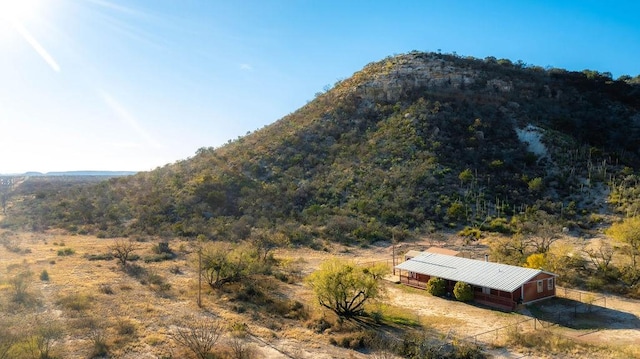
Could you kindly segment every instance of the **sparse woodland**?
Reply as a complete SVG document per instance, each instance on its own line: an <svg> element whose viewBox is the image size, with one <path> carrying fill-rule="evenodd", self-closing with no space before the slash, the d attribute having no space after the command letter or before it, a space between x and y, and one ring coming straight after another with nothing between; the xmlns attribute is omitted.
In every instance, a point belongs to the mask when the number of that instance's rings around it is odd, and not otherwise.
<svg viewBox="0 0 640 359"><path fill-rule="evenodd" d="M427 338L421 324L372 307L378 295L378 269L344 268L357 285L366 284L364 291L340 308L331 296L322 297L313 280L328 280L317 273L302 281L310 272L292 258L277 257L276 251L300 248L329 253L334 248L368 248L375 243L409 243L425 237L461 238L466 245L484 246L492 260L554 271L565 286L640 298L640 152L640 79L625 76L615 80L608 74L594 71L572 72L492 58L478 59L446 54L411 52L372 63L277 122L216 148L199 148L193 157L148 172L104 181L30 177L11 187L2 187L1 245L13 258L7 268L0 268L3 306L24 314L21 318L9 315L0 316L0 358L62 358L62 333L82 333L83 357L123 357L137 343L174 350L155 357L256 358L256 327L228 319L250 314L252 323L265 323L261 331L309 330L317 336L328 336L334 346L355 349L382 357L433 358L482 358L480 348L455 346L445 353ZM152 326L144 323L146 337L133 340L143 324L133 314L109 313L109 320L89 313L125 310L124 293L135 291L153 296L150 312L159 311L158 338L149 338ZM110 278L75 292L61 285L58 262L78 261L76 268L91 268L89 276ZM47 242L48 234L61 231L67 236L105 241L94 248L72 248ZM196 298L200 305L176 314L154 308ZM317 317L309 309L312 304L325 307L333 315ZM49 262L28 260L34 250L45 251ZM301 286L305 288L304 301L286 293ZM44 238L25 244L21 232ZM387 341L393 337L405 346L391 348ZM580 248L567 244L567 236L581 242ZM354 317L367 325L353 328ZM462 283L459 298L469 298ZM55 287L55 301L46 293ZM62 316L48 318L57 308Z"/></svg>

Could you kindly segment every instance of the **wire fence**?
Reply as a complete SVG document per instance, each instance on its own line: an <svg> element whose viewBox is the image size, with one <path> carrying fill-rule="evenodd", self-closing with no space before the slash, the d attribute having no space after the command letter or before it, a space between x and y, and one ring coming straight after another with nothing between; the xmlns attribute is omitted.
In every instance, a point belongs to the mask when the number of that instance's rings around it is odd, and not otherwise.
<svg viewBox="0 0 640 359"><path fill-rule="evenodd" d="M524 335L541 330L547 330L561 325L560 321L547 321L539 318L531 317L497 328L495 328L471 335L465 336L453 336L457 342L482 347L488 346L497 347L507 345L510 341L517 340ZM560 313L556 313L556 318L573 316L574 318L583 313L591 313L606 308L606 296L561 287L557 287L556 293L558 297L568 299L575 302L565 307L567 308ZM562 336L557 330L554 334ZM525 353L521 358L529 357Z"/></svg>
<svg viewBox="0 0 640 359"><path fill-rule="evenodd" d="M567 314L572 314L576 317L581 314L593 313L607 308L607 298L605 295L586 292L578 290L561 287L557 287L556 292L557 296L563 298L573 301L573 308L572 313L564 313Z"/></svg>
<svg viewBox="0 0 640 359"><path fill-rule="evenodd" d="M555 323L548 322L535 318L529 318L527 319L521 320L505 326L463 337L459 339L462 342L475 345L487 345L498 346L505 345L508 341L518 337L520 335L530 332L551 327L555 325Z"/></svg>

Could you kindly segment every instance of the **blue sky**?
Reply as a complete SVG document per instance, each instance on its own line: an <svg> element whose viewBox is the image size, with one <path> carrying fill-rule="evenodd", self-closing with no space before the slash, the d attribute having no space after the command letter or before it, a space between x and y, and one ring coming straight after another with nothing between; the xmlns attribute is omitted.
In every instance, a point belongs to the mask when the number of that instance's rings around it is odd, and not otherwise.
<svg viewBox="0 0 640 359"><path fill-rule="evenodd" d="M273 122L312 100L316 92L387 56L412 51L437 51L481 58L491 56L529 64L578 70L589 69L612 73L614 77L640 74L640 1L497 1L253 0L0 0L0 173L17 173L27 171L103 170L147 170L190 157L202 146L216 147Z"/></svg>

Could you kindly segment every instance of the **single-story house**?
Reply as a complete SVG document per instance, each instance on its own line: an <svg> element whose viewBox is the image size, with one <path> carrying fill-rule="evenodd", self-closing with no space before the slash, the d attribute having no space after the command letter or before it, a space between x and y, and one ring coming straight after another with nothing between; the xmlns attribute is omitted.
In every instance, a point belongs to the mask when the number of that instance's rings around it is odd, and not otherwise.
<svg viewBox="0 0 640 359"><path fill-rule="evenodd" d="M424 288L431 277L446 279L447 285L447 292L451 294L457 281L469 283L474 288L474 301L489 306L503 310L512 311L520 304L527 304L556 296L556 275L542 270L509 265L436 253L425 252L394 267L400 271L399 275L401 283L420 288Z"/></svg>

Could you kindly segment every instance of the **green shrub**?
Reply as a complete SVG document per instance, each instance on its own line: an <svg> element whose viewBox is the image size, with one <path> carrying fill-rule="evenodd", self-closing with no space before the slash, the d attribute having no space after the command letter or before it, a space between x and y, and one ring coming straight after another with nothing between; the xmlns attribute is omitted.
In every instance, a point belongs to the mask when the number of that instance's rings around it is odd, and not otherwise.
<svg viewBox="0 0 640 359"><path fill-rule="evenodd" d="M90 295L79 293L74 293L61 298L58 300L58 304L64 308L68 310L77 311L83 311L91 308L94 299Z"/></svg>
<svg viewBox="0 0 640 359"><path fill-rule="evenodd" d="M462 230L458 232L459 236L468 238L471 240L475 241L481 238L482 234L482 232L479 228L475 228L467 226Z"/></svg>
<svg viewBox="0 0 640 359"><path fill-rule="evenodd" d="M540 192L544 187L544 183L542 178L538 177L529 180L528 182L528 187L531 192Z"/></svg>
<svg viewBox="0 0 640 359"><path fill-rule="evenodd" d="M108 253L103 253L105 254L91 254L86 256L86 257L89 261L106 260L111 260L114 258L112 254Z"/></svg>
<svg viewBox="0 0 640 359"><path fill-rule="evenodd" d="M446 280L442 279L443 278L431 277L427 283L426 287L426 291L431 294L435 296L444 296L446 293Z"/></svg>
<svg viewBox="0 0 640 359"><path fill-rule="evenodd" d="M492 219L488 224L484 224L482 227L483 230L492 232L503 233L510 233L512 232L508 222L506 218L502 217L499 217Z"/></svg>
<svg viewBox="0 0 640 359"><path fill-rule="evenodd" d="M460 202L455 202L451 204L447 210L447 216L453 220L460 220L465 218L466 216L466 210L465 205Z"/></svg>
<svg viewBox="0 0 640 359"><path fill-rule="evenodd" d="M47 271L46 270L42 270L42 271L40 275L40 279L43 281L49 281L49 275Z"/></svg>
<svg viewBox="0 0 640 359"><path fill-rule="evenodd" d="M75 252L76 251L71 248L66 248L58 250L57 255L60 256L68 256L74 254Z"/></svg>
<svg viewBox="0 0 640 359"><path fill-rule="evenodd" d="M147 256L146 255L143 259L145 263L155 262L159 262L167 260L172 260L176 256L172 253L162 252L164 253L155 254Z"/></svg>
<svg viewBox="0 0 640 359"><path fill-rule="evenodd" d="M455 298L460 301L465 302L467 302L473 300L474 296L473 290L472 286L467 283L463 282L457 282L454 287L453 293Z"/></svg>
<svg viewBox="0 0 640 359"><path fill-rule="evenodd" d="M586 283L585 283L587 288L592 291L597 291L601 290L604 286L605 284L605 280L600 277L592 276L587 278Z"/></svg>

